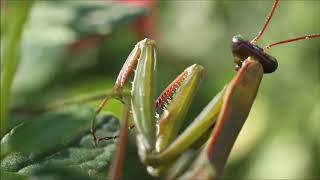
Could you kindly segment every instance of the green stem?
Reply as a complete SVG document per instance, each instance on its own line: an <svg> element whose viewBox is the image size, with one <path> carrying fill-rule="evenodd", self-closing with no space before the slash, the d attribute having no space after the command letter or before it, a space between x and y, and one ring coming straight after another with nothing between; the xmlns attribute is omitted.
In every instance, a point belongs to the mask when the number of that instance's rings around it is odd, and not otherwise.
<svg viewBox="0 0 320 180"><path fill-rule="evenodd" d="M24 25L26 21L32 5L32 1L28 2L24 1L16 1L7 5L12 5L12 9L10 11L10 16L6 19L11 23L7 23L8 25L6 35L6 37L3 37L2 41L4 41L4 49L1 55L1 105L0 109L1 125L0 133L1 137L7 132L7 128L9 123L9 112L11 96L11 88L15 73L17 68L20 46L19 46Z"/></svg>

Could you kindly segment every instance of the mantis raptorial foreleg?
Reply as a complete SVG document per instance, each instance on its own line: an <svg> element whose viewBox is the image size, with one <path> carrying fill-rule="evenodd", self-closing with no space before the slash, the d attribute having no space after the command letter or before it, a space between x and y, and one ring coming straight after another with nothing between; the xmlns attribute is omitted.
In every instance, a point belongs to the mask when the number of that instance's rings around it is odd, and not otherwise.
<svg viewBox="0 0 320 180"><path fill-rule="evenodd" d="M182 121L191 103L191 100L194 95L202 75L203 70L202 66L196 65L191 66L182 73L175 82L177 83L176 87L177 89L171 102L161 114L159 119L155 119L154 90L154 78L156 55L155 57L154 41L152 41L147 39L140 42L141 51L141 55L139 59L133 84L132 91L132 110L134 122L138 130L137 141L140 157L147 165L152 158L152 155L162 151L176 136ZM157 100L158 106L168 100L169 96L159 96L164 99ZM164 92L172 95L174 90ZM156 132L156 126L159 126Z"/></svg>
<svg viewBox="0 0 320 180"><path fill-rule="evenodd" d="M258 61L250 57L245 62L240 70L227 87L219 116L216 124L209 139L201 153L193 164L191 169L180 178L183 179L191 179L198 178L200 173L202 179L214 179L221 176L232 147L248 115L257 93L263 74L263 68Z"/></svg>
<svg viewBox="0 0 320 180"><path fill-rule="evenodd" d="M97 145L97 144L99 140L103 140L110 139L109 137L105 137L99 138L96 137L96 117L101 111L106 104L108 102L109 98L123 96L122 90L130 74L135 67L137 63L140 56L141 50L138 45L140 44L138 43L131 52L127 58L118 76L115 84L110 94L106 96L105 97L99 105L93 118L91 121L91 133L93 137L94 144ZM130 96L125 96L126 99L130 99Z"/></svg>
<svg viewBox="0 0 320 180"><path fill-rule="evenodd" d="M155 139L156 122L155 115L154 101L155 97L154 91L155 79L154 81L156 68L155 69L156 61L155 42L152 40L146 39L139 42L139 46L141 49L141 53L136 70L136 73L133 81L132 94L132 113L135 125L136 125L138 133L137 138L137 142L140 143L138 146L146 151L146 152L150 152L154 149Z"/></svg>
<svg viewBox="0 0 320 180"><path fill-rule="evenodd" d="M131 113L121 122L127 122L129 116L133 118L137 134L136 138L139 156L141 160L147 167L149 173L156 176L164 171L168 172L167 177L179 177L187 167L185 163L190 163L196 155L198 157L192 168L181 178L193 178L209 179L220 177L232 147L248 115L258 90L263 74L274 72L278 66L277 60L265 52L269 48L275 45L298 40L319 37L320 34L309 35L282 41L269 45L264 48L255 45L266 28L278 4L278 0L276 0L262 29L252 41L246 41L240 36L234 36L230 45L238 72L230 83L218 94L213 99L195 119L188 128L179 134L182 123L186 115L203 74L203 66L195 64L187 68L163 91L155 101L155 83L156 57L155 40L145 39L137 43L127 59L119 74L112 91L114 95L106 97L98 108L97 113L99 113L108 100L108 98L115 97L125 102L126 107L130 103ZM122 90L125 84L134 68L137 69L133 80L131 94L123 96ZM126 134L128 123L123 123L120 134ZM97 139L94 134L95 130L93 121L92 131L95 143ZM120 138L120 146L123 145L124 138ZM114 167L119 167L121 163L117 162ZM119 174L119 170L114 170L115 174ZM123 154L123 149L119 149Z"/></svg>
<svg viewBox="0 0 320 180"><path fill-rule="evenodd" d="M215 96L198 116L171 144L166 148L154 157L158 163L164 163L170 161L174 159L181 153L188 148L198 140L206 131L210 130L210 127L213 125L217 118L223 101L223 97L225 92L225 87L222 91Z"/></svg>
<svg viewBox="0 0 320 180"><path fill-rule="evenodd" d="M190 146L214 123L213 119L218 115L219 104L221 105L222 93L218 95L208 107L203 111L195 122L177 141L177 143L172 143L177 136L181 125L191 103L193 97L201 79L203 72L203 67L199 65L192 65L179 75L173 82L160 96L154 104L154 78L156 58L155 45L154 40L145 39L137 44L129 56L119 75L112 92L121 94L121 91L133 68L136 66L136 73L133 82L131 101L133 119L138 132L137 141L141 159L147 163L158 164L162 162L162 157L158 158L157 155L169 147L174 150L167 150L171 155L167 156L170 161L175 159L178 154ZM99 113L107 101L109 97L105 98L96 112ZM186 140L187 144L181 147L178 146ZM160 114L157 120L155 109ZM165 106L165 103L171 98L169 105ZM195 133L194 136L188 133ZM166 110L161 111L162 107ZM191 141L187 140L191 137ZM215 111L212 113L209 111Z"/></svg>

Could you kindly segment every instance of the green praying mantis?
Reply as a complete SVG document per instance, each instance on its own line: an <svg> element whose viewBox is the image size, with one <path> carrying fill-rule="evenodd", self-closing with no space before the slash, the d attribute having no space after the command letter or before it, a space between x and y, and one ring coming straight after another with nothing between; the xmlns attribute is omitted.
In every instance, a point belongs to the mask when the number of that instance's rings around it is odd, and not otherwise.
<svg viewBox="0 0 320 180"><path fill-rule="evenodd" d="M91 131L95 145L100 141L115 138L120 138L113 166L112 179L119 179L126 143L127 130L135 127L138 152L142 163L146 165L148 173L154 176L164 175L169 179L175 179L179 177L183 179L212 179L221 177L228 157L235 141L249 113L255 98L264 73L271 73L275 71L278 65L276 59L265 52L270 48L280 44L299 40L320 37L320 34L316 34L289 39L274 43L262 48L256 45L268 25L279 2L275 0L262 29L252 41L246 41L239 36L234 36L231 43L231 47L234 58L235 68L238 72L229 84L224 87L209 103L195 119L182 133L178 134L203 75L204 68L200 65L194 64L187 68L156 98L154 93L156 65L156 41L149 39L145 39L137 43L125 62L120 72L110 95L106 96L99 106L92 121ZM124 105L122 126L119 137L96 137L95 122L96 116L103 108L111 97L121 101ZM124 86L133 70L135 73L130 92L124 90ZM129 125L132 118L133 125Z"/></svg>

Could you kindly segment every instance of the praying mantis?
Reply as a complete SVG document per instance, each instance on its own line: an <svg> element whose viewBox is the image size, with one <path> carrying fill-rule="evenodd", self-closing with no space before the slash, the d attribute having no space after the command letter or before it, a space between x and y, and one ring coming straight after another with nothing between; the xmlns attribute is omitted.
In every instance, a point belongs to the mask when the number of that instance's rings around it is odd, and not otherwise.
<svg viewBox="0 0 320 180"><path fill-rule="evenodd" d="M231 48L234 58L235 68L238 72L229 84L218 93L195 119L182 133L178 134L203 75L204 68L200 65L194 64L187 68L156 98L154 93L156 62L156 41L149 39L145 39L137 43L125 62L112 89L112 93L103 100L96 111L96 116L103 108L111 97L121 101L124 105L122 125L119 136L119 141L111 175L112 179L119 179L128 130L135 127L138 152L142 163L146 165L148 173L154 176L164 175L169 179L175 179L179 177L183 179L212 179L221 177L228 157L232 147L249 113L259 88L264 73L273 73L278 67L277 60L265 52L272 47L281 44L300 40L320 37L320 34L316 34L298 37L277 42L262 48L256 45L267 27L279 2L275 0L268 16L261 30L255 38L249 42L245 40L240 36L233 36L231 43ZM95 116L92 121L91 131L95 145L100 141L118 137L96 137L95 132ZM124 90L124 86L128 80L130 75L135 70L135 74L130 93ZM128 124L132 118L133 126Z"/></svg>

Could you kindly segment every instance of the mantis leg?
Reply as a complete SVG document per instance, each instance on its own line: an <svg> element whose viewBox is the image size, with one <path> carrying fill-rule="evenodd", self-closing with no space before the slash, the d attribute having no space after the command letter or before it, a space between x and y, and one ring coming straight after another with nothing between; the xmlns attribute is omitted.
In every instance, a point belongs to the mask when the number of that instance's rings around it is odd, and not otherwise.
<svg viewBox="0 0 320 180"><path fill-rule="evenodd" d="M119 75L116 83L113 89L114 93L121 95L122 88L134 66L137 66L131 94L131 106L134 123L137 128L137 143L139 156L143 163L152 168L159 169L163 169L163 165L172 163L179 155L188 149L209 131L216 119L218 119L218 130L215 130L218 135L225 128L221 124L221 111L230 108L224 104L233 93L239 92L235 89L230 90L230 87L239 87L242 85L234 85L242 78L253 76L250 68L245 69L245 67L252 67L247 65L243 65L236 78L230 84L226 90L224 89L214 98L186 130L178 136L179 129L191 104L192 99L202 77L203 71L203 67L199 65L192 65L179 75L160 96L156 102L156 108L154 102L154 94L156 57L155 42L152 40L146 39L139 42L128 58L132 60L127 60ZM252 96L247 94L244 98L251 97L250 101L245 107L250 109L252 103L255 96L254 92ZM106 98L96 112L99 113L107 101L109 97ZM236 105L235 110L241 105L241 100L235 100ZM255 93L257 89L248 85L243 85L250 88L247 93L252 89ZM260 83L261 78L257 76L254 82ZM213 144L211 139L216 136L213 133L208 144ZM241 116L242 119L247 116L248 111L242 111L247 113ZM206 146L206 149L214 149L213 146ZM159 119L155 117L157 111L160 115ZM214 156L209 153L210 161ZM228 144L228 148L231 149L232 145ZM217 165L219 171L221 171L221 167ZM171 99L169 104L165 103ZM248 79L249 82L254 80Z"/></svg>
<svg viewBox="0 0 320 180"><path fill-rule="evenodd" d="M221 111L218 118L217 124L213 130L206 149L208 158L216 170L218 177L222 174L225 164L230 153L233 145L244 123L247 118L258 91L259 86L263 76L263 69L260 63L252 58L249 57L245 62L243 66L232 81L230 83L226 92L225 100L224 100Z"/></svg>
<svg viewBox="0 0 320 180"><path fill-rule="evenodd" d="M210 128L214 123L216 121L220 111L224 96L226 87L221 92L217 94L203 110L187 128L166 148L162 151L155 155L154 160L158 163L162 164L167 163L173 160L192 145L197 142L201 136L205 134Z"/></svg>
<svg viewBox="0 0 320 180"><path fill-rule="evenodd" d="M257 91L262 77L263 71L261 71L261 65L256 61L250 59L244 66L228 87L223 89L207 106L199 115L191 125L166 148L153 156L149 163L154 166L158 166L162 164L166 164L172 161L185 151L202 136L218 118L218 121L211 136L210 140L208 143L210 148L207 147L208 155L212 160L214 165L217 169L219 175L222 171L233 144L248 114ZM228 117L225 112L231 113L232 117ZM234 120L224 120L231 118Z"/></svg>
<svg viewBox="0 0 320 180"><path fill-rule="evenodd" d="M203 67L199 65L192 65L179 75L175 81L160 96L156 102L157 110L159 113L159 109L175 90L174 97L171 102L162 113L157 121L155 117L154 94L154 88L155 82L154 82L156 59L155 42L148 39L139 42L139 46L141 49L141 54L139 58L133 83L131 100L132 104L132 112L134 123L137 128L137 142L139 154L141 159L145 164L149 164L150 157L166 148L176 137L189 107L190 107L192 99L196 91L203 74ZM156 127L158 127L157 132Z"/></svg>
<svg viewBox="0 0 320 180"><path fill-rule="evenodd" d="M141 160L144 161L147 155L153 151L155 142L155 135L156 123L154 101L155 71L156 62L156 58L155 41L148 39L139 42L139 46L141 49L141 53L136 70L133 82L131 104L132 102L132 112L134 123L137 129L137 142L138 150Z"/></svg>
<svg viewBox="0 0 320 180"><path fill-rule="evenodd" d="M192 168L180 178L183 179L192 179L196 178L205 179L211 179L220 178L222 174L228 157L235 141L248 115L257 93L263 74L263 69L260 63L252 58L248 58L243 65L240 70L227 87L221 110L217 122L207 143L202 153L198 156L197 160L193 163Z"/></svg>
<svg viewBox="0 0 320 180"><path fill-rule="evenodd" d="M196 65L192 65L179 75L160 96L157 100L156 103L157 112L160 112L163 105L166 104L166 100L172 97L170 103L164 109L159 119L156 146L156 152L149 156L147 164L154 166L158 166L162 164L167 163L174 160L177 156L188 148L198 140L213 124L219 113L223 98L224 90L218 94L189 127L175 140L174 140L177 136L182 122L190 106L193 97L201 79L203 70L202 66Z"/></svg>
<svg viewBox="0 0 320 180"><path fill-rule="evenodd" d="M158 153L162 151L176 138L181 127L183 121L186 115L191 104L193 98L200 83L203 73L203 67L199 65L195 64L186 69L182 74L184 74L184 77L180 83L174 94L170 103L165 109L161 115L159 119L159 128L157 136L156 149ZM180 76L177 77L180 78Z"/></svg>
<svg viewBox="0 0 320 180"><path fill-rule="evenodd" d="M102 110L110 98L116 97L120 97L121 98L123 88L126 81L128 80L129 76L137 64L138 60L140 56L141 50L139 47L139 43L138 42L130 54L127 58L118 76L115 84L110 94L105 96L101 103L99 105L91 121L91 132L95 146L99 140L103 140L108 138L97 138L95 132L96 134L96 118L97 116Z"/></svg>

